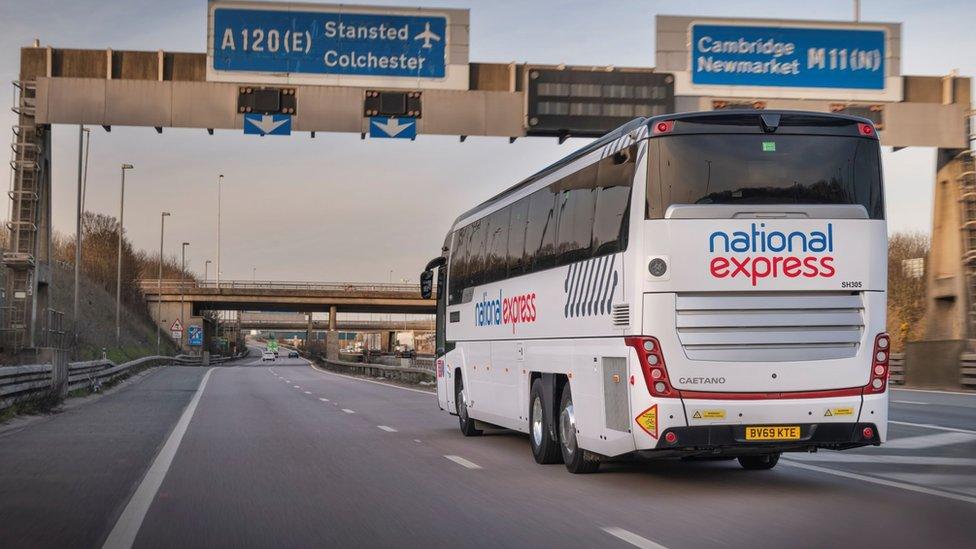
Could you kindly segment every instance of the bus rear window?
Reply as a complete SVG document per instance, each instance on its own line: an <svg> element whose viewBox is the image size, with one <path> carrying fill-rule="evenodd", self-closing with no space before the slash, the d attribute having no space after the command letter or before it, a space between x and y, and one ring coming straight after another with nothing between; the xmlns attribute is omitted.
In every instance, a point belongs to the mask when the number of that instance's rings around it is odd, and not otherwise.
<svg viewBox="0 0 976 549"><path fill-rule="evenodd" d="M861 204L871 219L884 219L884 214L879 147L877 141L855 137L790 135L674 135L649 140L649 152L646 219L660 219L672 204Z"/></svg>

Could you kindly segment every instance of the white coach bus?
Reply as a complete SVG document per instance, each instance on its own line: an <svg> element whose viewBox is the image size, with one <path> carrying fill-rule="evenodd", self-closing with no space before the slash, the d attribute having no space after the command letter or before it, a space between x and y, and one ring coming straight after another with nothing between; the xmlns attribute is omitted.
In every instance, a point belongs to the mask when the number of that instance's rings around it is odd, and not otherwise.
<svg viewBox="0 0 976 549"><path fill-rule="evenodd" d="M869 120L847 116L785 111L718 111L635 120L456 218L439 255L422 273L423 293L429 297L437 277L437 392L440 408L458 416L463 435L474 436L492 425L527 433L538 463L563 462L572 473L594 472L602 460L627 454L649 457L736 458L745 469L771 469L783 452L879 445L886 437L889 339L885 333L887 241L879 141Z"/></svg>

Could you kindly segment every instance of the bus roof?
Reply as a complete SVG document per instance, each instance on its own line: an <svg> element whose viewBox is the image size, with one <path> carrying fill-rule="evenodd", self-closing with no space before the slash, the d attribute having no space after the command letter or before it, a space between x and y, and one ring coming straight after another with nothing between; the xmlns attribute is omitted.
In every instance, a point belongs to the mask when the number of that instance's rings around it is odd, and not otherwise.
<svg viewBox="0 0 976 549"><path fill-rule="evenodd" d="M635 130L646 126L649 130L644 134L653 137L654 124L665 121L675 121L674 125L667 135L705 133L766 133L820 135L837 135L862 137L858 124L874 125L869 119L842 114L786 110L719 110L669 114L646 118L636 118L601 137L463 213L455 219L452 228L461 220L481 210L487 209L514 193L567 165L627 135Z"/></svg>

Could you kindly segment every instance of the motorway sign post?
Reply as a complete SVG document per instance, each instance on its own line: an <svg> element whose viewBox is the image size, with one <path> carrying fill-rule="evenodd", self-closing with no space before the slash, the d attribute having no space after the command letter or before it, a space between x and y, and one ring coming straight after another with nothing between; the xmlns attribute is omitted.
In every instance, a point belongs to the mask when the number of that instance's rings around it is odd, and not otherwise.
<svg viewBox="0 0 976 549"><path fill-rule="evenodd" d="M251 81L277 82L312 79L331 76L358 77L393 80L408 78L443 82L450 77L450 66L466 59L450 60L449 48L452 18L458 10L425 10L343 5L285 4L254 2L222 1L211 3L209 16L211 41L209 45L208 80L242 81L242 75L265 75L263 79L246 78ZM445 87L460 87L453 83Z"/></svg>
<svg viewBox="0 0 976 549"><path fill-rule="evenodd" d="M203 346L203 330L201 326L197 325L191 325L187 327L188 340L188 344L192 346Z"/></svg>
<svg viewBox="0 0 976 549"><path fill-rule="evenodd" d="M183 333L183 326L180 320L177 318L173 323L170 328L171 332L171 337L176 340L181 340Z"/></svg>

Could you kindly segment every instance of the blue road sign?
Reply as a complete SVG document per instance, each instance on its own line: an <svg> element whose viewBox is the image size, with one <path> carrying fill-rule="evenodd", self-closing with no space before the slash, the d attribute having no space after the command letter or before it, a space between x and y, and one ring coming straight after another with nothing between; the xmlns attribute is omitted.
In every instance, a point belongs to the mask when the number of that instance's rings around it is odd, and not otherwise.
<svg viewBox="0 0 976 549"><path fill-rule="evenodd" d="M854 89L865 90L884 90L885 84L886 33L882 30L859 29L753 26L694 24L692 28L691 59L692 84L712 85Z"/></svg>
<svg viewBox="0 0 976 549"><path fill-rule="evenodd" d="M402 15L329 11L298 11L285 7L278 9L218 8L213 14L213 70L233 71L441 78L445 77L447 24L446 16Z"/></svg>
<svg viewBox="0 0 976 549"><path fill-rule="evenodd" d="M291 115L271 114L269 115L250 113L244 115L243 129L245 135L291 135Z"/></svg>
<svg viewBox="0 0 976 549"><path fill-rule="evenodd" d="M192 346L202 346L203 342L203 330L201 326L193 325L187 326L188 338L188 344Z"/></svg>
<svg viewBox="0 0 976 549"><path fill-rule="evenodd" d="M416 119L410 118L380 117L370 117L370 130L369 134L371 138L386 138L415 139L417 134Z"/></svg>

